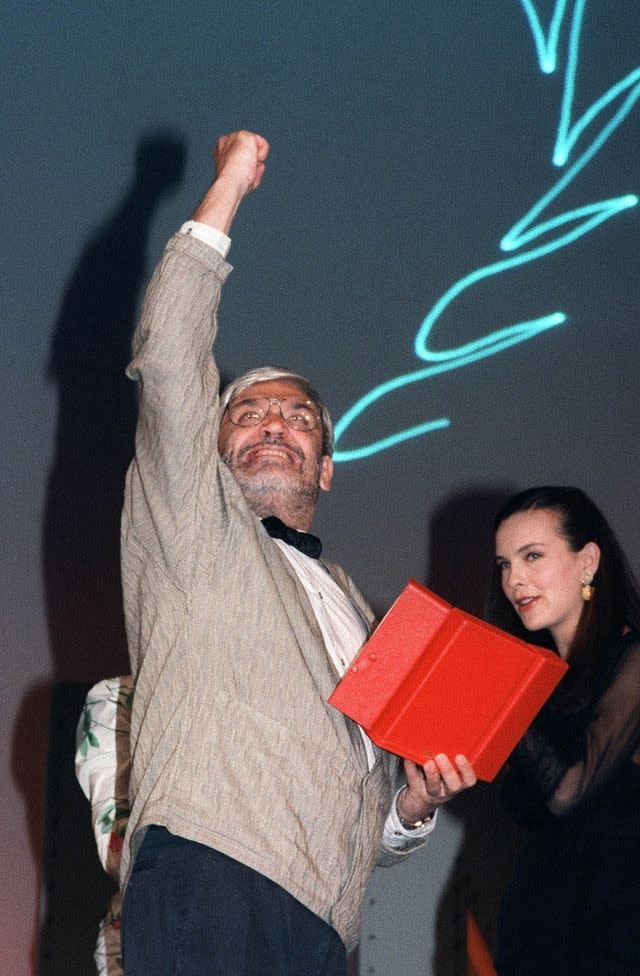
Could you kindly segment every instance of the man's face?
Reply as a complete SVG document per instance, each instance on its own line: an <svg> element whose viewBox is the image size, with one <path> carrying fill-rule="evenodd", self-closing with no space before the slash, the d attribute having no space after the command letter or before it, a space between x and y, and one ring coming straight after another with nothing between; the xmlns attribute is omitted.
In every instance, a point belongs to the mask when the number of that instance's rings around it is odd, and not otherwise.
<svg viewBox="0 0 640 976"><path fill-rule="evenodd" d="M322 428L320 424L312 430L296 430L287 425L277 404L273 403L264 419L255 427L237 426L230 421L228 409L221 420L218 442L219 452L256 514L263 515L252 499L277 492L299 497L304 496L315 500L319 489L329 491L334 466L330 457L322 454ZM296 385L285 379L255 383L235 396L233 403L258 397L299 398L301 404L306 402L306 397Z"/></svg>

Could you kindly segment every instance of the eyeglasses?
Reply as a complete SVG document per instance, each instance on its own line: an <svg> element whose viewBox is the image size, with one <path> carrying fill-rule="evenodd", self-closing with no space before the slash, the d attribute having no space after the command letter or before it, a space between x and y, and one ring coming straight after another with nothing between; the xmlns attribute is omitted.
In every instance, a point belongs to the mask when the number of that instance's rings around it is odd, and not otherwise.
<svg viewBox="0 0 640 976"><path fill-rule="evenodd" d="M229 404L227 410L230 421L235 425L243 427L255 427L262 423L270 412L272 405L276 404L285 423L294 430L311 431L320 425L321 419L314 404L308 400L300 400L294 397L285 398L275 397L252 397L235 400Z"/></svg>

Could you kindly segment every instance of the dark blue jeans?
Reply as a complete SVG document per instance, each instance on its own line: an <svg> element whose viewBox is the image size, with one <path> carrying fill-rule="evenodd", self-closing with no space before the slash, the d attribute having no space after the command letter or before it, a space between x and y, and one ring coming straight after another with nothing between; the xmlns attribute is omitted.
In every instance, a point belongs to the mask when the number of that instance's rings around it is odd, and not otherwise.
<svg viewBox="0 0 640 976"><path fill-rule="evenodd" d="M346 976L345 948L336 931L274 882L215 850L174 835L162 827L150 827L136 857L124 900L122 918L123 959L126 976Z"/></svg>

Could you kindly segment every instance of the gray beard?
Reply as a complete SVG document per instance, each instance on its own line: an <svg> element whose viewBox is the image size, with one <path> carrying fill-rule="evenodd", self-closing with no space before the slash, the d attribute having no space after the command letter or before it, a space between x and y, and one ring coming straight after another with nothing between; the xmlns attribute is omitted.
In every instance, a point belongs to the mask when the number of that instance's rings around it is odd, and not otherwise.
<svg viewBox="0 0 640 976"><path fill-rule="evenodd" d="M230 455L226 454L220 457L229 469L239 487L246 502L255 515L261 519L276 514L289 524L293 524L299 514L308 515L315 507L319 493L319 484L320 462L318 462L316 476L312 483L299 483L285 479L279 480L278 475L246 477L242 469L238 470L234 464Z"/></svg>

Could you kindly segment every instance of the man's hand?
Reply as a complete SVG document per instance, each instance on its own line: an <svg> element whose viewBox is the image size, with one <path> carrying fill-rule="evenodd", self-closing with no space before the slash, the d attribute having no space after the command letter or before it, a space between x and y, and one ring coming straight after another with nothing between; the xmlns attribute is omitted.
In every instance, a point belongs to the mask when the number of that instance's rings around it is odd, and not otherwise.
<svg viewBox="0 0 640 976"><path fill-rule="evenodd" d="M219 138L213 154L216 174L215 179L201 203L193 214L193 220L200 221L226 233L230 230L235 214L242 199L260 185L265 169L266 160L269 150L269 144L262 136L245 131L238 131Z"/></svg>
<svg viewBox="0 0 640 976"><path fill-rule="evenodd" d="M463 756L457 756L453 764L446 755L442 754L428 760L422 768L406 759L404 763L407 786L398 796L397 805L398 813L403 820L412 823L425 819L440 806L465 789L475 785L477 778L471 763Z"/></svg>
<svg viewBox="0 0 640 976"><path fill-rule="evenodd" d="M226 180L230 186L235 185L237 192L243 196L259 187L265 168L265 163L269 148L267 141L261 136L245 131L239 131L220 137L213 152L217 181Z"/></svg>

